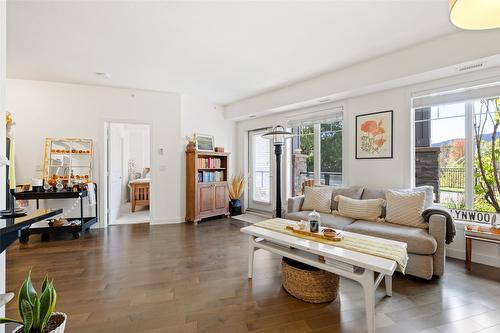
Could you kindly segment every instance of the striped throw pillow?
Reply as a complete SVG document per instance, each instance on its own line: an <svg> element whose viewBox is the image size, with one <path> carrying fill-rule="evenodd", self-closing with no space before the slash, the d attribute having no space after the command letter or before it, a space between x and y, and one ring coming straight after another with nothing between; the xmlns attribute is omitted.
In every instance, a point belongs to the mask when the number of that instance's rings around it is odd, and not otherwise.
<svg viewBox="0 0 500 333"><path fill-rule="evenodd" d="M386 193L386 216L385 218L386 222L415 227L424 228L428 228L428 224L424 222L422 215L425 206L426 194L425 192L405 192L389 190Z"/></svg>
<svg viewBox="0 0 500 333"><path fill-rule="evenodd" d="M338 209L336 213L342 216L349 217L355 219L365 220L372 221L376 221L380 218L385 201L384 199L379 198L375 199L371 199L359 200L350 198L340 195L339 195L334 198L338 203Z"/></svg>
<svg viewBox="0 0 500 333"><path fill-rule="evenodd" d="M304 194L304 199L301 210L315 210L322 213L331 213L331 203L332 187L305 187Z"/></svg>

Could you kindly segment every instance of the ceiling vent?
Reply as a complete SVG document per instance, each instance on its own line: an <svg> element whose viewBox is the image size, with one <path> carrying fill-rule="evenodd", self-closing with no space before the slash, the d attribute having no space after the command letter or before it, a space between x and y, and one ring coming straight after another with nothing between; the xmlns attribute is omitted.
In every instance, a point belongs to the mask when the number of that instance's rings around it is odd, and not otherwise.
<svg viewBox="0 0 500 333"><path fill-rule="evenodd" d="M469 64L458 67L458 72L463 72L477 70L483 68L485 64L482 62L478 63Z"/></svg>

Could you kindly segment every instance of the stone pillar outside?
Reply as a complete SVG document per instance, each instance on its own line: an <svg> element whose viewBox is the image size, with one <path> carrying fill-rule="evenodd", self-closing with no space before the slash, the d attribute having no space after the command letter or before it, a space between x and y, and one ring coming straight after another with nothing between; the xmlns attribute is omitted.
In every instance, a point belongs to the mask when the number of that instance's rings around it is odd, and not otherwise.
<svg viewBox="0 0 500 333"><path fill-rule="evenodd" d="M301 175L301 172L307 172L307 159L308 155L302 154L300 149L298 149L293 152L292 159L292 173L293 177L292 181L293 185L292 192L294 196L301 195L302 193L301 189L303 181L308 177L304 174Z"/></svg>

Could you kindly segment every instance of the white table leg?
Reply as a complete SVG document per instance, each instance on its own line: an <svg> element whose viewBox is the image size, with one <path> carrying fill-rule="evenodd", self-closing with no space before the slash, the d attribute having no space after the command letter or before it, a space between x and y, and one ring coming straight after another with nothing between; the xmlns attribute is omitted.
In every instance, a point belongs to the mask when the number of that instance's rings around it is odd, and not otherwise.
<svg viewBox="0 0 500 333"><path fill-rule="evenodd" d="M374 273L373 271L365 270L363 280L361 284L363 288L365 303L366 321L367 333L375 333L375 292Z"/></svg>
<svg viewBox="0 0 500 333"><path fill-rule="evenodd" d="M392 296L392 276L388 275L385 275L385 283L386 295L390 297Z"/></svg>
<svg viewBox="0 0 500 333"><path fill-rule="evenodd" d="M253 278L253 266L254 258L255 248L253 245L254 240L253 236L249 236L248 243L249 244L248 247L248 278L251 279Z"/></svg>

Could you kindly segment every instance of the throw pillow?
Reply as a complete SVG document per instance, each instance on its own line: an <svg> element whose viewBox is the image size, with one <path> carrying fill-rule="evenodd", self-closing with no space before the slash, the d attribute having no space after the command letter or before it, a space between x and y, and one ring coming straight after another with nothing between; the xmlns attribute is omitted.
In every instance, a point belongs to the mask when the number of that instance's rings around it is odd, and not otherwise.
<svg viewBox="0 0 500 333"><path fill-rule="evenodd" d="M384 206L385 200L380 198L376 199L359 200L350 198L341 195L337 195L334 200L338 202L338 209L336 213L342 216L358 219L372 221L376 221L380 218L382 211L382 207Z"/></svg>
<svg viewBox="0 0 500 333"><path fill-rule="evenodd" d="M418 187L401 190L397 190L395 191L406 192L424 192L425 194L425 206L424 208L426 209L430 207L434 204L434 197L433 186L420 186Z"/></svg>
<svg viewBox="0 0 500 333"><path fill-rule="evenodd" d="M338 208L338 203L333 199L338 195L342 195L342 196L354 199L360 199L363 192L364 188L359 186L352 186L348 187L333 187L332 194L332 210L337 210Z"/></svg>
<svg viewBox="0 0 500 333"><path fill-rule="evenodd" d="M322 213L331 213L331 199L332 187L305 187L304 194L304 199L301 210L315 210Z"/></svg>
<svg viewBox="0 0 500 333"><path fill-rule="evenodd" d="M425 205L426 193L421 191L413 192L405 192L388 190L386 193L386 216L385 218L386 222L415 227L424 228L428 228L428 224L424 222L422 215Z"/></svg>

